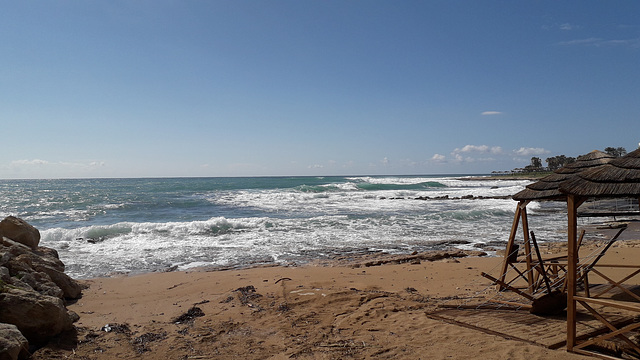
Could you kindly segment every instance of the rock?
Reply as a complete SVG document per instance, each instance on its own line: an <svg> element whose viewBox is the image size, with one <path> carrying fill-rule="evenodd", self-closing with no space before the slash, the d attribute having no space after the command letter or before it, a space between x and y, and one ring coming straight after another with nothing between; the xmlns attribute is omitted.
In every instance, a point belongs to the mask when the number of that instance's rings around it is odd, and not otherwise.
<svg viewBox="0 0 640 360"><path fill-rule="evenodd" d="M2 336L2 327L0 327L0 360L11 359L21 359L29 355L28 350L24 355L20 349L28 349L28 342L33 347L41 346L59 334L73 329L73 323L79 319L77 314L66 309L63 300L80 298L82 288L77 282L64 273L65 267L60 260L56 250L38 246L40 238L39 231L22 220L14 217L6 217L0 224L0 323L12 324L14 330L20 337ZM16 341L10 339L17 339L17 345L12 344Z"/></svg>
<svg viewBox="0 0 640 360"><path fill-rule="evenodd" d="M7 282L10 278L10 274L9 269L4 266L0 266L0 280Z"/></svg>
<svg viewBox="0 0 640 360"><path fill-rule="evenodd" d="M62 297L69 299L76 299L80 297L82 289L80 285L74 280L64 273L53 268L44 265L36 264L33 268L40 273L44 273L48 275L51 280L62 292Z"/></svg>
<svg viewBox="0 0 640 360"><path fill-rule="evenodd" d="M20 280L11 280L12 285L16 286L23 289L36 291L43 295L53 296L58 298L63 299L64 293L50 278L47 274L36 272L29 273L21 272L15 277Z"/></svg>
<svg viewBox="0 0 640 360"><path fill-rule="evenodd" d="M36 250L40 240L40 233L36 228L19 218L13 216L9 216L0 222L0 236L3 236L30 247L31 249Z"/></svg>
<svg viewBox="0 0 640 360"><path fill-rule="evenodd" d="M10 360L27 359L30 355L28 351L28 347L29 345L27 340L18 329L15 325L10 324L0 323L0 360Z"/></svg>
<svg viewBox="0 0 640 360"><path fill-rule="evenodd" d="M11 278L7 282L20 288L27 289L33 289L44 295L49 295L69 299L78 299L81 295L81 286L74 280L64 273L65 265L59 260L57 251L44 247L40 247L35 251L23 245L3 236L0 243L0 264L9 269Z"/></svg>
<svg viewBox="0 0 640 360"><path fill-rule="evenodd" d="M3 236L0 236L0 243L10 255L15 256L25 253L32 252L33 250L27 246Z"/></svg>
<svg viewBox="0 0 640 360"><path fill-rule="evenodd" d="M72 323L75 317L67 311L62 300L56 297L44 295L31 291L5 287L4 291L0 293L0 323L5 323L14 324L27 339L33 344L42 344L47 342L51 338L65 331L71 330L73 326Z"/></svg>
<svg viewBox="0 0 640 360"><path fill-rule="evenodd" d="M65 272L65 266L63 262L59 260L58 252L54 249L49 248L41 246L40 245L34 253L40 256L43 260L47 261L48 265L52 267L61 272Z"/></svg>

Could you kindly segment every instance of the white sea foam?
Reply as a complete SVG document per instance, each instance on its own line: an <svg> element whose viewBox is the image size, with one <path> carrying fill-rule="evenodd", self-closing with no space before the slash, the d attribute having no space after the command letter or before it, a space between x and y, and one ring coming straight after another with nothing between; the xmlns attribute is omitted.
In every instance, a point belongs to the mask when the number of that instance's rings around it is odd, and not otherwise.
<svg viewBox="0 0 640 360"><path fill-rule="evenodd" d="M49 183L33 182L33 188L57 186L46 194L47 200L37 207L31 205L39 196L38 191L31 191L33 202L22 200L27 192L0 200L0 205L13 206L16 212L34 221L42 236L41 245L57 248L70 276L81 278L104 275L113 272L146 272L176 266L180 269L206 265L223 266L238 266L256 263L279 263L298 262L350 252L382 250L394 253L428 250L443 242L454 242L460 246L473 248L486 244L501 244L506 241L517 203L509 199L477 197L499 197L510 195L524 188L528 181L483 181L438 177L412 177L289 178L187 179L145 179L95 180ZM558 231L564 224L562 218L556 219L552 208L530 204L530 223L535 225L540 239L551 240L564 237ZM469 194L477 198L459 199ZM57 203L55 199L75 199ZM450 200L434 199L447 196ZM79 184L85 193L76 189ZM428 197L432 200L415 200Z"/></svg>

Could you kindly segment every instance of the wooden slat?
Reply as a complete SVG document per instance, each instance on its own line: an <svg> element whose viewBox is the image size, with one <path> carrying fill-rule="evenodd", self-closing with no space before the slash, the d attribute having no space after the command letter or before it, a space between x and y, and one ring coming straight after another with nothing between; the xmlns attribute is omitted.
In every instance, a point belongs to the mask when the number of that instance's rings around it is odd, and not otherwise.
<svg viewBox="0 0 640 360"><path fill-rule="evenodd" d="M617 212L613 211L611 212L581 212L576 215L579 217L599 217L620 216L638 216L640 215L640 211L619 211Z"/></svg>
<svg viewBox="0 0 640 360"><path fill-rule="evenodd" d="M584 297L578 296L574 296L575 301L580 301L595 304L627 310L636 312L640 312L640 305L634 305L630 303L612 300L598 299Z"/></svg>
<svg viewBox="0 0 640 360"><path fill-rule="evenodd" d="M640 269L640 265L633 265L615 264L598 264L594 267L599 268L605 267L616 268L633 268Z"/></svg>
<svg viewBox="0 0 640 360"><path fill-rule="evenodd" d="M543 317L532 314L525 310L505 309L494 310L490 309L479 309L444 309L427 314L428 317L441 320L507 338L534 343L552 349L557 349L566 345L566 325L565 318L557 316ZM596 318L581 312L578 317L576 340L581 341L609 332ZM624 326L632 322L629 318L616 314L606 314L611 323L616 326Z"/></svg>
<svg viewBox="0 0 640 360"><path fill-rule="evenodd" d="M628 345L636 351L640 352L640 348L633 342L627 337L622 335L640 326L640 324L636 323L627 326L619 329L606 319L597 311L587 304L581 301L581 305L585 307L588 311L609 329L611 332L601 336L598 336L592 339L578 345L575 347L583 348L597 342L601 340L605 340L613 337L617 337L622 340Z"/></svg>
<svg viewBox="0 0 640 360"><path fill-rule="evenodd" d="M622 284L640 272L640 269L637 270L631 274L630 274L621 280L616 282L596 269L592 269L592 271L607 281L610 285L603 290L596 294L589 297L597 298L615 288L620 289L628 295L640 302L640 296L635 294L625 287Z"/></svg>
<svg viewBox="0 0 640 360"><path fill-rule="evenodd" d="M488 274L481 271L481 275L486 278L497 284L514 292L526 298L532 302L535 298L527 293L524 292L500 280L495 278Z"/></svg>

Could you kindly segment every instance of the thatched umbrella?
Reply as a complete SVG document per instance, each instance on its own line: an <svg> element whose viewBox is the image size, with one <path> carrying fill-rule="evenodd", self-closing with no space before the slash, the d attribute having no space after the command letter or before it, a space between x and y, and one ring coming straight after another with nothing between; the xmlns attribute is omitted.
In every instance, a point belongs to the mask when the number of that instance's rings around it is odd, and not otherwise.
<svg viewBox="0 0 640 360"><path fill-rule="evenodd" d="M533 259L528 225L527 204L531 201L556 200L565 201L567 196L559 191L559 184L575 176L577 174L583 171L601 166L613 160L613 156L598 150L594 150L589 153L578 157L574 163L569 164L553 173L542 178L538 181L529 185L523 190L512 196L514 200L518 201L510 234L507 243L505 251L505 257L501 269L499 280L505 281L508 269L517 257L519 249L519 245L515 244L516 233L522 221L522 226L524 250L526 265L527 280L532 290L535 279L532 269L533 263Z"/></svg>
<svg viewBox="0 0 640 360"><path fill-rule="evenodd" d="M576 297L576 272L578 260L577 251L577 208L588 198L614 198L627 197L640 199L640 148L622 157L612 160L608 164L581 172L559 184L559 190L566 195L568 216L568 249L567 294L568 298L567 305L567 350L572 351L576 345L576 301L580 301L585 307L588 300L583 297Z"/></svg>
<svg viewBox="0 0 640 360"><path fill-rule="evenodd" d="M594 168L581 172L575 176L569 178L559 184L559 190L564 194L586 197L614 198L619 197L640 197L640 148L623 157L615 159L600 167Z"/></svg>
<svg viewBox="0 0 640 360"><path fill-rule="evenodd" d="M569 179L581 172L592 168L601 166L615 159L613 156L598 150L594 150L589 153L578 157L575 162L567 165L542 178L536 182L527 186L525 189L515 194L512 198L517 201L561 200L565 201L566 197L559 189L560 183Z"/></svg>

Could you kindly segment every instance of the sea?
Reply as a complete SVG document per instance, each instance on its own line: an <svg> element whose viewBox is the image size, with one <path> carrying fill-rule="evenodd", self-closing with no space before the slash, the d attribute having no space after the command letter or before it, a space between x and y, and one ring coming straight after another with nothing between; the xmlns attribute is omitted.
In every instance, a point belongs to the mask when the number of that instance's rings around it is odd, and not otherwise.
<svg viewBox="0 0 640 360"><path fill-rule="evenodd" d="M267 264L299 265L318 260L377 252L401 254L453 247L470 250L484 250L490 254L507 243L517 203L508 197L523 189L531 181L517 180L455 176L393 176L162 178L16 180L0 180L0 216L16 215L40 230L40 245L56 249L70 276L79 279L172 270L185 270L197 267L236 268ZM565 237L566 218L563 203L533 203L528 206L530 226L543 241L562 241Z"/></svg>

